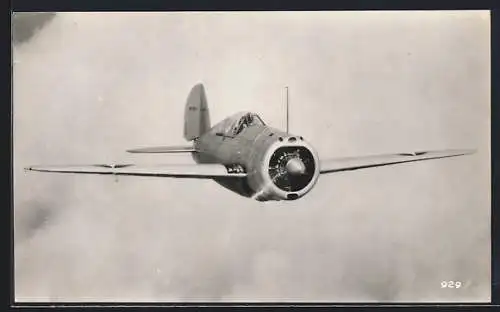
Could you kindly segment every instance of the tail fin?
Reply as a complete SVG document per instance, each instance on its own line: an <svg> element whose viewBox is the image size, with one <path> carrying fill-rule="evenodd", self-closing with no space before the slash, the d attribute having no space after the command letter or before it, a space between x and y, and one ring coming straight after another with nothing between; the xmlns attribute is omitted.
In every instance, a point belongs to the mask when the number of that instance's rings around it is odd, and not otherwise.
<svg viewBox="0 0 500 312"><path fill-rule="evenodd" d="M204 86L200 83L195 85L191 90L188 97L185 109L184 124L184 136L186 140L190 141L195 139L199 137L210 129L210 119L208 107L205 92Z"/></svg>

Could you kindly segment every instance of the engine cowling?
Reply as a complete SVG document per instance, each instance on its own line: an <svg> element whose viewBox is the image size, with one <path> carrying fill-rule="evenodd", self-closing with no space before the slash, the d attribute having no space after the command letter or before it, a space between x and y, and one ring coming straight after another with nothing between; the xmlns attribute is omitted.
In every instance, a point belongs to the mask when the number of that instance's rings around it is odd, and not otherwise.
<svg viewBox="0 0 500 312"><path fill-rule="evenodd" d="M319 160L316 152L312 146L301 137L292 136L288 137L281 137L270 145L266 150L261 157L255 158L252 165L253 169L249 173L248 180L250 187L256 191L253 198L261 201L270 200L294 200L302 197L310 191L317 181L319 174Z"/></svg>

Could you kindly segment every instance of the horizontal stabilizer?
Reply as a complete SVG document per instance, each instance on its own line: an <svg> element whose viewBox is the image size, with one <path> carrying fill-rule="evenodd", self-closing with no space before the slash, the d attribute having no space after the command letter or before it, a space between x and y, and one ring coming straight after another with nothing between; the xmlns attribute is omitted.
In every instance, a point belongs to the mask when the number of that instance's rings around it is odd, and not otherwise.
<svg viewBox="0 0 500 312"><path fill-rule="evenodd" d="M24 170L45 172L66 173L118 175L145 176L184 178L208 179L219 177L245 177L247 174L240 170L235 170L231 167L227 167L221 164L176 164L154 165L118 164L94 164L90 165L39 166L29 166Z"/></svg>
<svg viewBox="0 0 500 312"><path fill-rule="evenodd" d="M196 152L196 151L193 146L161 146L157 147L150 147L134 149L127 150L127 152L132 153L179 153Z"/></svg>
<svg viewBox="0 0 500 312"><path fill-rule="evenodd" d="M321 160L320 174L360 169L404 163L411 162L459 156L475 153L475 150L442 150L440 151L428 151L412 152L389 154L354 157L336 158Z"/></svg>

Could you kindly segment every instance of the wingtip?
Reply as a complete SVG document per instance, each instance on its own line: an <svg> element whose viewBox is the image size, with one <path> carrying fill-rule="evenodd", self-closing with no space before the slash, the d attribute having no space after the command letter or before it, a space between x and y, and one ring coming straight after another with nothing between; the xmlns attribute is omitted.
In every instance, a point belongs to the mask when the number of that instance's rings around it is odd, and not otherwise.
<svg viewBox="0 0 500 312"><path fill-rule="evenodd" d="M146 148L135 148L131 149L127 149L126 152L129 153L142 153L146 150L148 149Z"/></svg>
<svg viewBox="0 0 500 312"><path fill-rule="evenodd" d="M442 152L451 155L457 156L468 155L473 154L477 152L477 150L472 148L466 149L468 148L463 148L465 149L452 149L434 150L437 152Z"/></svg>
<svg viewBox="0 0 500 312"><path fill-rule="evenodd" d="M24 171L26 172L31 171L39 171L39 169L35 166L26 166L28 167L24 167Z"/></svg>
<svg viewBox="0 0 500 312"><path fill-rule="evenodd" d="M133 153L138 154L147 153L151 153L147 151L147 148L138 148L136 149L129 149L125 151L128 153Z"/></svg>
<svg viewBox="0 0 500 312"><path fill-rule="evenodd" d="M443 152L451 156L459 156L470 155L476 153L476 149L450 149L446 150L443 150Z"/></svg>
<svg viewBox="0 0 500 312"><path fill-rule="evenodd" d="M462 154L464 155L468 155L476 153L478 151L475 149L464 149L463 151L462 149Z"/></svg>

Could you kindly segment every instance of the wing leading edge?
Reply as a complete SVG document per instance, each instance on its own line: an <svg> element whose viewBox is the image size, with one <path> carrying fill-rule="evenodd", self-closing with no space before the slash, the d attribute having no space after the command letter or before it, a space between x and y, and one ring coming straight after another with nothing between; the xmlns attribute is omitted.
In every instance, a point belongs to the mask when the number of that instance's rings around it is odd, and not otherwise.
<svg viewBox="0 0 500 312"><path fill-rule="evenodd" d="M385 154L356 157L333 158L320 161L320 173L324 174L343 171L355 170L374 167L398 164L403 163L427 160L436 159L459 156L471 154L475 152L474 150L442 150L438 151L426 151L406 153Z"/></svg>
<svg viewBox="0 0 500 312"><path fill-rule="evenodd" d="M165 177L184 178L207 179L218 177L245 177L247 173L219 164L188 164L166 165L146 165L124 164L95 164L93 165L78 165L56 166L33 166L25 168L25 170L44 172L69 173L92 174L124 175L137 176L150 176Z"/></svg>

